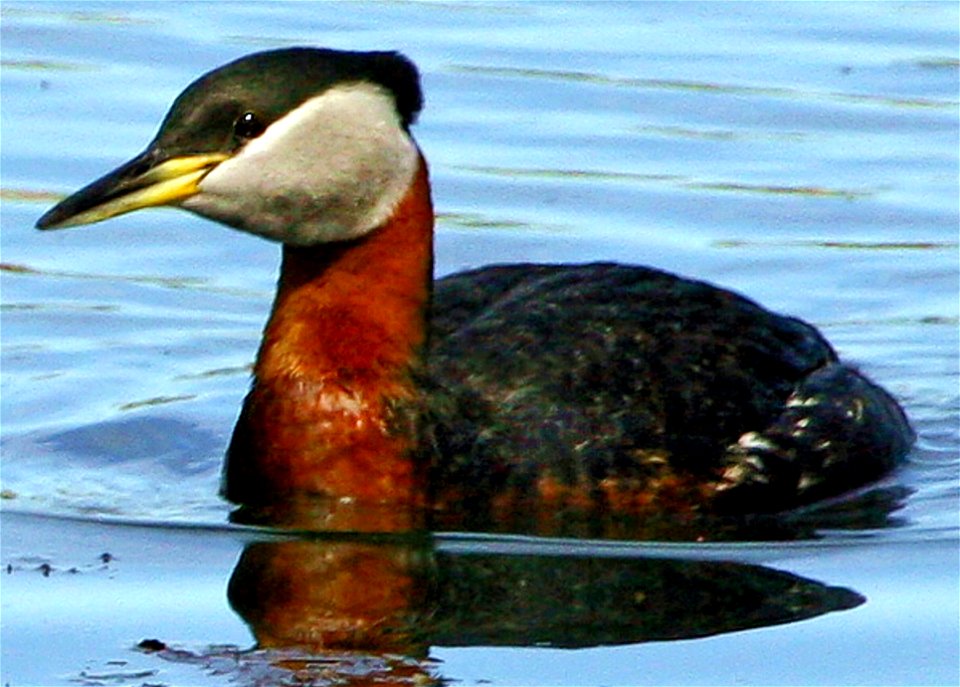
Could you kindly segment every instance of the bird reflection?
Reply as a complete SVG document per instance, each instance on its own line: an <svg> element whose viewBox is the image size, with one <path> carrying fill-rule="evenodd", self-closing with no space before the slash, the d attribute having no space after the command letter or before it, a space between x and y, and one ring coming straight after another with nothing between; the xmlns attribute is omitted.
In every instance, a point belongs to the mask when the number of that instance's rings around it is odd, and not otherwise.
<svg viewBox="0 0 960 687"><path fill-rule="evenodd" d="M276 671L286 671L305 684L343 680L349 684L420 685L442 681L429 657L432 647L498 646L579 648L700 637L796 621L860 605L865 599L858 593L761 566L727 562L650 558L601 556L584 547L571 547L571 555L538 555L526 550L508 551L491 553L482 545L450 547L448 539L399 527L383 528L398 519L382 513L366 522L348 507L341 515L355 529L359 523L377 534L328 533L250 542L243 550L228 585L229 603L250 627L258 646L245 660L260 660ZM344 524L328 513L328 525Z"/></svg>
<svg viewBox="0 0 960 687"><path fill-rule="evenodd" d="M426 540L392 542L299 540L293 541L251 543L245 548L229 582L228 595L232 607L251 626L260 648L297 647L314 651L337 650L358 650L408 654L417 657L427 656L421 626L429 612L435 577L431 547Z"/></svg>

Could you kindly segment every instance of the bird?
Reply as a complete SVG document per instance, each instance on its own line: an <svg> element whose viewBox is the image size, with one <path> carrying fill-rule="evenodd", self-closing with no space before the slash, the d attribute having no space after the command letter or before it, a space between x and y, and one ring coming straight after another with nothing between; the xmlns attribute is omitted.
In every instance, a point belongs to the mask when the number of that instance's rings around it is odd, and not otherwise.
<svg viewBox="0 0 960 687"><path fill-rule="evenodd" d="M649 267L609 262L578 264L496 264L434 280L434 214L427 160L411 132L424 103L418 68L400 52L293 47L248 54L199 77L178 96L144 152L58 203L37 221L37 229L53 229L92 223L147 207L174 206L283 246L277 290L254 364L251 382L225 455L221 493L229 502L244 505L279 503L300 497L441 511L469 508L492 516L528 504L544 509L577 508L629 513L776 513L835 497L876 481L903 461L916 436L895 398L839 356L813 325L780 315L733 291Z"/></svg>

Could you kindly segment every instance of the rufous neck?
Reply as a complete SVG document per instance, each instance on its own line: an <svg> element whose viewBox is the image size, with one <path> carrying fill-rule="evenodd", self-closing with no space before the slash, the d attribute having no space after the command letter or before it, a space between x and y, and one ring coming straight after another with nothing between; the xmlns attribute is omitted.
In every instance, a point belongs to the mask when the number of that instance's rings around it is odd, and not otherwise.
<svg viewBox="0 0 960 687"><path fill-rule="evenodd" d="M425 497L424 469L414 453L419 441L419 396L415 375L426 341L426 325L431 291L433 216L426 165L422 161L412 185L387 222L360 240L307 248L285 246L277 296L255 365L253 386L246 399L228 453L223 493L234 502L248 504L277 501L299 493L367 503L421 503Z"/></svg>
<svg viewBox="0 0 960 687"><path fill-rule="evenodd" d="M386 223L363 238L348 242L307 247L284 246L278 292L256 364L255 377L259 382L279 377L337 379L338 383L386 381L404 376L418 362L426 339L426 321L432 280L433 214L426 163L421 159L412 185Z"/></svg>

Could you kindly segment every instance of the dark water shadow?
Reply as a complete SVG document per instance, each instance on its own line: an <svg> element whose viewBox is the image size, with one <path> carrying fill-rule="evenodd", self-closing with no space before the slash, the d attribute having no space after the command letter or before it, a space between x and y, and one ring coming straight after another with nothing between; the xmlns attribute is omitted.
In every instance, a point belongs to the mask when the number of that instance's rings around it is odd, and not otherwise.
<svg viewBox="0 0 960 687"><path fill-rule="evenodd" d="M160 466L177 474L190 475L208 470L220 447L220 440L215 433L200 427L196 423L169 416L144 415L120 418L67 429L39 438L51 452L74 461L82 461L95 465L106 466L130 462L140 462L147 466ZM142 404L160 404L176 399L152 399Z"/></svg>

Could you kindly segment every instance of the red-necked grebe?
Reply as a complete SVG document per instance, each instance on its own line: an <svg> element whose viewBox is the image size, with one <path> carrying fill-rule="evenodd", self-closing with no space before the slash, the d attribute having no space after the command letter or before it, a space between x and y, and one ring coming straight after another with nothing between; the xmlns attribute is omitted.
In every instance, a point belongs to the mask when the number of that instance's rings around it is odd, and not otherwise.
<svg viewBox="0 0 960 687"><path fill-rule="evenodd" d="M426 163L409 130L422 106L418 71L402 54L293 48L249 55L200 77L177 98L151 145L133 160L61 202L37 222L42 230L94 222L144 207L170 204L284 245L277 295L226 460L224 494L234 502L257 505L307 493L368 502L451 507L458 503L530 501L631 510L778 511L836 494L878 478L907 453L914 436L900 407L886 392L844 363L814 328L794 318L779 316L734 293L652 269L615 264L494 266L432 281L433 210Z"/></svg>

